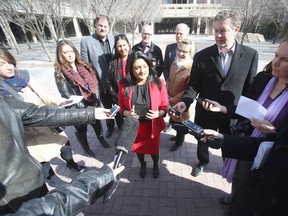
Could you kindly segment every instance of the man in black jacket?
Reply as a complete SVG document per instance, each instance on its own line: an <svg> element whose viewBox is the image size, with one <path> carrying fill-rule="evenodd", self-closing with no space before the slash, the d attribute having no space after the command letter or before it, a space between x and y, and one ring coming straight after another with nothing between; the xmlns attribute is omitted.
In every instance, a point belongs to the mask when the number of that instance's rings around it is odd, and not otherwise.
<svg viewBox="0 0 288 216"><path fill-rule="evenodd" d="M156 72L158 77L160 77L162 73L163 69L163 59L162 50L157 45L152 42L153 30L151 26L149 25L144 25L142 28L141 34L142 38L141 42L133 46L132 49L134 51L140 51L147 55L151 61L153 65L153 70L154 68Z"/></svg>
<svg viewBox="0 0 288 216"><path fill-rule="evenodd" d="M200 51L195 54L191 71L190 80L183 97L183 101L175 105L174 108L182 112L186 110L197 96L198 92L201 98L214 100L225 106L230 105L236 105L241 95L243 95L253 81L253 77L256 75L258 64L258 55L257 51L249 47L239 44L235 39L237 33L240 29L240 18L237 11L220 11L214 18L214 35L216 43L212 46ZM223 114L210 112L205 110L200 103L197 102L195 114L195 123L204 128L210 128L225 133L230 133L230 122L232 120ZM208 146L199 141L197 147L197 155L199 162L193 169L191 174L196 177L202 173L205 167L209 162L209 155Z"/></svg>
<svg viewBox="0 0 288 216"><path fill-rule="evenodd" d="M105 165L101 168L97 170L92 170L84 173L74 178L72 182L68 184L62 185L50 191L48 194L41 198L35 198L29 201L24 203L16 213L12 214L14 216L37 216L42 215L65 216L72 216L76 215L80 213L89 205L94 203L97 199L106 194L113 184L115 177L119 174L124 170L124 166L117 167L116 169L112 169L114 162ZM104 202L106 201L104 198Z"/></svg>
<svg viewBox="0 0 288 216"><path fill-rule="evenodd" d="M77 124L90 124L95 122L95 119L108 119L107 114L109 110L103 108L71 109L61 109L49 108L45 106L40 108L32 104L19 101L11 97L4 97L0 96L0 134L1 132L0 143L1 148L0 155L0 212L3 213L15 212L20 207L22 203L36 197L41 197L47 193L48 191L43 178L41 166L29 153L27 149L24 137L24 130L23 126L47 126L56 127Z"/></svg>

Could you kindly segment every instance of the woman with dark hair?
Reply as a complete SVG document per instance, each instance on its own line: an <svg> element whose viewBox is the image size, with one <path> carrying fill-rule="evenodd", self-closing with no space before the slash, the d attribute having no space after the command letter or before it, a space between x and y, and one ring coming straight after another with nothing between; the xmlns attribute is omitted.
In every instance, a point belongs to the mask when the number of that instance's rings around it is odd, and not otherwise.
<svg viewBox="0 0 288 216"><path fill-rule="evenodd" d="M39 107L48 105L51 106L57 106L67 102L66 98L56 97L46 94L37 83L29 74L27 70L19 70L16 64L16 60L12 54L5 48L0 48L0 95L7 96L12 96L18 100L32 103ZM49 163L50 160L60 154L61 158L65 161L68 168L77 171L83 172L85 168L74 161L72 154L72 149L68 138L65 132L66 131L58 130L60 128L46 127L25 127L25 138L29 152L34 158L42 164L43 172L46 178L52 181L52 176L55 178L54 172Z"/></svg>
<svg viewBox="0 0 288 216"><path fill-rule="evenodd" d="M95 73L91 67L80 55L77 49L73 43L67 40L63 40L58 42L56 50L55 77L57 87L62 97L66 98L70 98L71 95L79 95L83 96L83 100L71 108L86 108L89 106L96 107L100 105L99 101L96 96L97 92L97 81ZM88 143L87 136L87 124L82 124L80 125L75 125L76 133L76 137L78 141L82 147L90 156L95 157L95 155L90 148ZM104 148L109 148L109 145L104 138L102 128L101 122L97 119L94 125L93 123L92 126L100 143L101 143Z"/></svg>
<svg viewBox="0 0 288 216"><path fill-rule="evenodd" d="M132 151L137 153L137 156L141 165L140 172L140 177L144 178L146 174L146 169L145 154L150 154L154 163L153 168L153 177L158 179L159 173L159 168L158 164L159 160L160 142L160 133L165 127L165 123L163 118L166 114L167 110L168 102L167 90L164 81L159 79L152 67L151 62L146 55L141 52L133 52L128 58L126 69L126 79L120 82L119 88L118 101L119 106L121 107L120 112L124 117L131 116L139 120L140 123L135 141L132 147Z"/></svg>
<svg viewBox="0 0 288 216"><path fill-rule="evenodd" d="M126 65L128 57L131 53L131 45L126 35L124 34L119 34L114 37L115 39L115 44L114 48L115 50L115 54L114 58L110 61L109 68L107 76L107 87L113 99L113 104L118 104L118 89L119 91L118 82L120 81L124 78L126 78ZM119 128L122 124L123 119L120 114L121 113L117 113L115 119L118 126Z"/></svg>

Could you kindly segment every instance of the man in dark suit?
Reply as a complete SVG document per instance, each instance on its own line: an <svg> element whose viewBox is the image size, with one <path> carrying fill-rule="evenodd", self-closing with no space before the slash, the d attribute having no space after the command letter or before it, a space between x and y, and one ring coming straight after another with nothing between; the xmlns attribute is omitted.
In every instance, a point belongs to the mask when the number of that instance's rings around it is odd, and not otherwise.
<svg viewBox="0 0 288 216"><path fill-rule="evenodd" d="M99 94L101 102L105 108L112 108L112 97L109 92L107 88L106 79L108 71L109 63L113 56L114 38L113 36L108 34L109 30L109 17L101 15L95 19L94 24L96 29L95 33L89 36L82 38L80 43L81 55L83 58L92 64L93 68L96 72L97 80L98 78ZM106 138L111 137L114 129L114 120L106 120L107 130L106 134Z"/></svg>
<svg viewBox="0 0 288 216"><path fill-rule="evenodd" d="M258 55L257 51L253 49L240 44L235 40L235 36L240 29L240 20L237 11L220 11L214 18L214 35L216 44L201 51L195 54L193 64L191 71L190 80L183 97L183 101L173 106L180 111L186 110L196 97L198 93L201 98L205 98L217 101L225 106L230 105L236 105L241 95L245 92L252 82L253 78L256 74L258 65ZM231 119L223 114L210 112L205 110L200 103L197 102L195 114L195 123L203 127L218 130L223 133L230 133L230 123ZM197 155L199 162L193 170L191 174L196 177L202 173L205 167L209 162L209 155L208 146L198 140Z"/></svg>
<svg viewBox="0 0 288 216"><path fill-rule="evenodd" d="M187 38L189 34L190 29L187 24L183 23L179 23L176 27L176 31L175 33L176 39L176 43L172 43L167 45L165 52L164 58L163 69L163 74L166 81L169 76L169 72L172 64L176 57L177 51L177 43L181 42L182 40Z"/></svg>
<svg viewBox="0 0 288 216"><path fill-rule="evenodd" d="M156 44L152 43L152 39L153 33L152 27L149 25L144 25L142 28L141 34L142 38L141 42L133 46L132 49L134 51L140 51L147 55L152 62L153 66L153 69L155 69L158 77L160 77L162 73L163 69L163 59L162 50Z"/></svg>

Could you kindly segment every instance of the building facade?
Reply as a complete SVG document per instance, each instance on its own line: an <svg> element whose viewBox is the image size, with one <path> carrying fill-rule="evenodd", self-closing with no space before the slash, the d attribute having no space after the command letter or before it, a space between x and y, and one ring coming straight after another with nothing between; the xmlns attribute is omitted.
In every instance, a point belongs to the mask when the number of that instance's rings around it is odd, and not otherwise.
<svg viewBox="0 0 288 216"><path fill-rule="evenodd" d="M190 34L206 34L208 35L213 34L213 30L212 21L214 16L221 10L225 8L222 4L222 0L163 0L163 4L161 5L162 13L163 18L161 22L157 23L152 23L154 30L154 34L174 34L176 25L179 23L186 23L190 28ZM86 26L80 17L66 17L70 20L68 24L65 29L65 37L75 37L80 38L84 35L88 35L91 34ZM27 40L36 42L38 40L30 34L24 35L24 33L20 27L10 22L9 26L12 33L17 43L23 43ZM9 43L9 38L11 38L11 33L3 28L4 23L0 20L0 42ZM51 22L52 27L48 28L48 26L45 30L46 39L50 41L55 33L53 30L53 23Z"/></svg>

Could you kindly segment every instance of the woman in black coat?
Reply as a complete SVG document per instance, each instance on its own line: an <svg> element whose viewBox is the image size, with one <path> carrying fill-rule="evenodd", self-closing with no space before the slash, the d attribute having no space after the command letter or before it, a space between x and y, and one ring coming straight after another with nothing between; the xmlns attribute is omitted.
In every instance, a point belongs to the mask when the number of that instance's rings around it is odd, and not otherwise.
<svg viewBox="0 0 288 216"><path fill-rule="evenodd" d="M241 186L240 190L234 195L234 199L230 206L230 216L248 216L256 215L260 216L285 215L288 211L288 174L287 170L288 160L288 121L286 121L279 129L273 146L263 167L249 172L249 177L247 182ZM257 153L259 145L263 141L272 139L270 138L266 138L242 137L230 135L224 135L212 130L204 130L205 134L210 136L212 135L223 139L221 150L223 157L235 158L240 160L253 161Z"/></svg>
<svg viewBox="0 0 288 216"><path fill-rule="evenodd" d="M97 97L97 81L95 72L91 67L80 55L77 49L73 43L67 40L63 40L58 42L56 50L55 77L56 85L58 89L61 96L68 99L73 95L83 96L82 101L72 106L71 108L86 108L89 106L96 107L100 105L100 103ZM76 132L75 134L78 141L87 154L92 157L96 157L94 153L90 148L87 138L87 124L81 124L79 125L75 125ZM102 126L100 121L96 120L96 122L91 125L94 130L97 137L101 145L105 148L109 148L109 145L104 138L103 133Z"/></svg>

